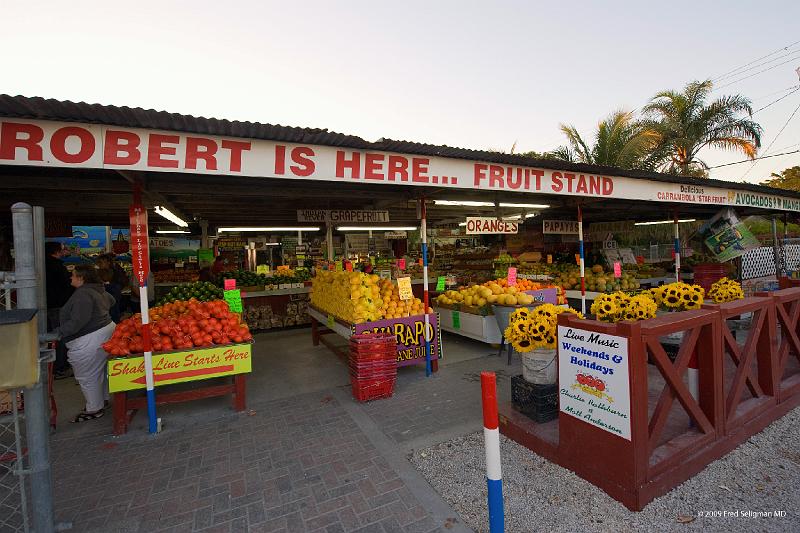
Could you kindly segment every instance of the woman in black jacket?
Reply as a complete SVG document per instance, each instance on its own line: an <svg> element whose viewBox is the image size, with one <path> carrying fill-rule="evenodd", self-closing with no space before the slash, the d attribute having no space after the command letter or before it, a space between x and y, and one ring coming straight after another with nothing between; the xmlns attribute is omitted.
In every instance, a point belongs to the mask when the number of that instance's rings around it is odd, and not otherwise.
<svg viewBox="0 0 800 533"><path fill-rule="evenodd" d="M85 409L73 418L72 422L82 422L103 416L104 403L108 398L108 388L106 370L107 353L101 347L112 335L115 325L110 316L109 312L114 303L114 298L106 291L95 267L91 265L77 265L72 273L71 283L75 291L60 311L60 325L57 330L66 346L68 359L73 368L74 376L80 385L86 401Z"/></svg>

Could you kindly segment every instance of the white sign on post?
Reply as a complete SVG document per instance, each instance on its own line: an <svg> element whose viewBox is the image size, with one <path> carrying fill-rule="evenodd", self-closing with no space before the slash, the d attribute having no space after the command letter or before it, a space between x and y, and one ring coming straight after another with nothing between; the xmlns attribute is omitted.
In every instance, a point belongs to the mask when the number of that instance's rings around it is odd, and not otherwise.
<svg viewBox="0 0 800 533"><path fill-rule="evenodd" d="M543 220L543 234L562 234L567 235L572 234L577 235L579 232L578 223L577 221L557 220Z"/></svg>
<svg viewBox="0 0 800 533"><path fill-rule="evenodd" d="M558 325L559 382L560 386L560 411L628 440L631 440L629 363L627 338Z"/></svg>
<svg viewBox="0 0 800 533"><path fill-rule="evenodd" d="M336 223L382 223L389 222L389 212L385 210L324 210L305 209L301 210L297 210L297 222Z"/></svg>
<svg viewBox="0 0 800 533"><path fill-rule="evenodd" d="M487 234L517 234L519 226L518 222L505 221L491 217L467 217L466 222L466 235Z"/></svg>

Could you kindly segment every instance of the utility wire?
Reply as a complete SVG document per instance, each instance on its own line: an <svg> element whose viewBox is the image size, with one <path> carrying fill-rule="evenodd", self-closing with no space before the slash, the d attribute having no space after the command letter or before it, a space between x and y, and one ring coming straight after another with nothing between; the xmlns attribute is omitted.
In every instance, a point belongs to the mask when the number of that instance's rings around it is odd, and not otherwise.
<svg viewBox="0 0 800 533"><path fill-rule="evenodd" d="M798 44L800 44L800 39L784 47L782 47L768 54L739 67L733 69L713 79L717 80L751 65L771 56L793 47Z"/></svg>
<svg viewBox="0 0 800 533"><path fill-rule="evenodd" d="M754 73L721 86L715 88L714 91L716 91L729 86L740 82L778 67L794 61L800 58L800 54L798 56L760 71Z"/></svg>
<svg viewBox="0 0 800 533"><path fill-rule="evenodd" d="M769 145L764 151L765 155L769 151L772 146L777 140L800 108L800 103L798 105L789 117L786 122L779 131L773 139ZM743 180L750 172L756 164L755 160L753 164L741 178Z"/></svg>
<svg viewBox="0 0 800 533"><path fill-rule="evenodd" d="M721 81L725 79L735 77L756 69L767 65L798 53L800 49L795 49L788 52L782 55L776 57L764 62L754 65L750 67L728 75L722 76L714 80L716 82Z"/></svg>
<svg viewBox="0 0 800 533"><path fill-rule="evenodd" d="M753 115L763 110L768 108L774 104L784 99L794 93L800 90L800 86L797 86L794 90L781 97L766 105L752 112Z"/></svg>
<svg viewBox="0 0 800 533"><path fill-rule="evenodd" d="M776 157L798 153L800 153L800 149L796 150L777 154L763 156L752 159L748 159L740 161L729 163L708 167L709 170L728 166L746 163L764 159Z"/></svg>
<svg viewBox="0 0 800 533"><path fill-rule="evenodd" d="M782 90L773 92L759 97L751 100L753 101L753 102L762 100L768 97L774 96L774 95L786 92L796 88L800 87L800 85L794 85L789 87Z"/></svg>

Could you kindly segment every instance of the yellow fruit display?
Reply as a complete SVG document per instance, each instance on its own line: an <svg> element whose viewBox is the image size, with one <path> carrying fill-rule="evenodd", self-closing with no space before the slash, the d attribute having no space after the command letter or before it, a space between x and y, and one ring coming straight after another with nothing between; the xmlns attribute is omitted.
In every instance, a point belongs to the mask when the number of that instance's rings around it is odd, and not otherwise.
<svg viewBox="0 0 800 533"><path fill-rule="evenodd" d="M474 285L467 287L462 287L457 291L453 290L449 290L438 296L435 301L439 304L448 305L461 304L472 307L482 307L486 305L496 304L501 305L529 305L533 303L533 296L520 291L518 287L507 287L495 282L489 282L483 285Z"/></svg>
<svg viewBox="0 0 800 533"><path fill-rule="evenodd" d="M334 316L349 322L358 323L414 315L424 314L424 304L418 297L405 301L400 300L397 285L389 280L380 278L376 275L371 275L358 272L336 271L319 271L312 281L311 303L319 309Z"/></svg>

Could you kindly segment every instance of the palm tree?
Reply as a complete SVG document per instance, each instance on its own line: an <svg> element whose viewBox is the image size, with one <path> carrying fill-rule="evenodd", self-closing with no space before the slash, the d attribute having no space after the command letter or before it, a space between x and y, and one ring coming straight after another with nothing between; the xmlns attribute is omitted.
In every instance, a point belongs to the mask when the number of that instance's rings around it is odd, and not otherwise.
<svg viewBox="0 0 800 533"><path fill-rule="evenodd" d="M749 99L739 95L722 96L710 103L705 104L714 84L709 80L700 82L696 80L686 85L683 92L663 91L655 95L643 109L643 125L658 137L658 143L652 155L652 160L659 161L666 172L684 175L706 175L708 165L697 157L700 150L707 147L740 151L753 160L761 143L762 127L750 119L752 112Z"/></svg>
<svg viewBox="0 0 800 533"><path fill-rule="evenodd" d="M598 124L593 146L589 146L574 126L561 124L560 128L567 138L569 145L559 147L550 154L555 158L566 161L624 168L650 168L650 155L658 139L655 133L635 120L633 112L619 110L612 113Z"/></svg>

